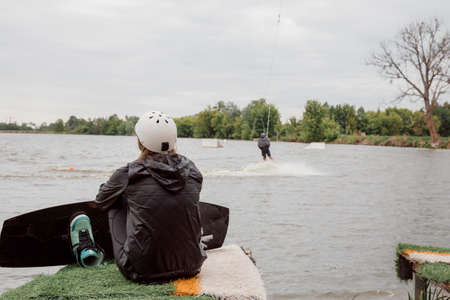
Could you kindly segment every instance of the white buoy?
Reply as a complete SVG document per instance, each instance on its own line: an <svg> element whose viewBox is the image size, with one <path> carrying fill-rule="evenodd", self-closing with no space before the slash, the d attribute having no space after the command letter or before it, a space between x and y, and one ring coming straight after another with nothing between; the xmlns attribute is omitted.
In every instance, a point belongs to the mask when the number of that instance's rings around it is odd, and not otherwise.
<svg viewBox="0 0 450 300"><path fill-rule="evenodd" d="M202 139L202 147L211 148L222 148L223 146L223 140L217 139Z"/></svg>
<svg viewBox="0 0 450 300"><path fill-rule="evenodd" d="M314 142L312 143L311 143L304 148L305 149L317 149L321 150L325 149L325 143L323 142Z"/></svg>

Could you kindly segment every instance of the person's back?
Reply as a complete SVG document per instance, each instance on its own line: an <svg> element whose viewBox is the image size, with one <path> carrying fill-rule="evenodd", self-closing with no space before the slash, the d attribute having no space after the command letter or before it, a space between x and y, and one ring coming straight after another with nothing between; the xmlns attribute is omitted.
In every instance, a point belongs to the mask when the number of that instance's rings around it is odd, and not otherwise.
<svg viewBox="0 0 450 300"><path fill-rule="evenodd" d="M258 140L258 147L260 150L264 160L266 160L266 156L267 156L271 159L272 159L271 154L269 149L270 145L270 141L264 132L262 132Z"/></svg>
<svg viewBox="0 0 450 300"><path fill-rule="evenodd" d="M145 147L140 142L146 139L145 134L140 131L137 124L136 129L142 154L139 159L116 171L107 183L101 186L96 201L100 207L109 207L110 228L116 262L123 274L132 281L147 282L193 276L199 272L206 255L202 248L200 240L202 230L199 209L199 195L202 184L202 176L192 161L183 156L173 153L174 141L166 140L163 135L162 142L155 143L163 149L159 153L155 152L156 148L149 142ZM161 126L174 125L173 120L157 112L161 118ZM156 135L153 127L149 134ZM150 116L143 116L140 120Z"/></svg>
<svg viewBox="0 0 450 300"><path fill-rule="evenodd" d="M258 147L261 149L270 147L270 141L265 134L261 134L261 135L258 139Z"/></svg>

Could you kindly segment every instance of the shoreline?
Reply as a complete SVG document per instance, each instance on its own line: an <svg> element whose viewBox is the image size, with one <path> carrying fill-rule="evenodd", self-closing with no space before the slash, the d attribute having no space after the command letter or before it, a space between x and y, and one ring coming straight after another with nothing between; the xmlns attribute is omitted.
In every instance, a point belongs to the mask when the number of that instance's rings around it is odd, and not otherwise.
<svg viewBox="0 0 450 300"><path fill-rule="evenodd" d="M397 147L414 148L437 149L450 149L450 137L440 137L441 142L437 147L433 147L431 143L431 137L427 136L409 136L405 135L401 136L387 136L369 135L365 136L355 135L340 135L334 140L325 142L323 143L330 144L363 145L368 146L384 146ZM95 135L93 134L86 134L63 132L42 131L36 130L0 130L0 134L47 134L78 135ZM279 142L308 143L308 142L298 140L280 139ZM104 135L107 136L129 136L127 135ZM205 139L207 138L202 138L186 137L193 139ZM242 141L248 141L247 139ZM236 139L237 141L241 139Z"/></svg>
<svg viewBox="0 0 450 300"><path fill-rule="evenodd" d="M450 149L450 137L441 137L440 139L441 143L434 148L431 142L431 137L427 136L418 137L414 136L375 136L371 135L365 136L361 136L341 135L335 140L329 143L334 144L348 144L359 145L382 146L400 147L411 148L440 149Z"/></svg>

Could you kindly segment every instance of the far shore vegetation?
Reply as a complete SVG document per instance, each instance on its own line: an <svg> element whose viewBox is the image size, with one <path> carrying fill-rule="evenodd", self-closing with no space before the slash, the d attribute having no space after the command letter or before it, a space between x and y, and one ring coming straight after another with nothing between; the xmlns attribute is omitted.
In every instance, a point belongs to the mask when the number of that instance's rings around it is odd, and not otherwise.
<svg viewBox="0 0 450 300"><path fill-rule="evenodd" d="M314 100L307 101L302 119L294 117L282 124L278 109L272 104L267 103L265 99L252 100L247 106L241 109L233 102L219 101L216 105L207 107L200 112L194 115L175 118L179 137L194 138L210 138L251 140L258 137L262 131L268 133L272 140L296 142L322 142L342 144L353 144L391 146L450 149L450 104L446 103L436 106L433 110L434 124L439 135L440 142L437 146L433 145L423 110L413 111L406 108L390 107L382 111L367 111L362 107L357 109L353 106L348 104L331 105ZM108 117L86 119L72 116L66 121L59 119L52 123L43 123L38 126L32 123L0 123L0 132L53 133L106 135L133 135L138 116L128 116L121 118L115 114Z"/></svg>
<svg viewBox="0 0 450 300"><path fill-rule="evenodd" d="M414 22L402 28L395 39L382 42L378 51L373 54L367 63L377 68L383 76L391 82L400 82L400 93L396 100L417 99L423 102L423 108L415 112L405 108L390 107L383 110L367 111L362 107L357 108L348 104L331 105L314 100L307 101L302 118L292 117L285 123L281 122L278 109L272 104L267 103L265 99L253 100L242 110L232 102L219 101L216 105L208 107L196 114L175 119L180 137L234 139L252 140L264 132L276 140L298 142L320 142L394 146L450 149L450 105L442 99L450 88L449 64L450 52L450 33L442 27L441 21L434 19L429 22ZM39 126L31 124L0 123L0 130L23 132L45 132L84 134L133 135L138 116L126 116L123 120L115 114L105 118L84 119L72 116L65 122L61 119L49 124L44 123Z"/></svg>
<svg viewBox="0 0 450 300"><path fill-rule="evenodd" d="M391 82L400 82L397 100L410 99L417 99L423 101L424 106L423 109L428 131L432 139L432 146L437 147L442 142L439 138L439 129L434 120L436 107L442 98L450 88L450 32L442 27L442 22L436 18L428 22L420 21L414 22L402 28L394 40L388 40L380 43L380 47L367 62L368 64L376 67L382 76Z"/></svg>

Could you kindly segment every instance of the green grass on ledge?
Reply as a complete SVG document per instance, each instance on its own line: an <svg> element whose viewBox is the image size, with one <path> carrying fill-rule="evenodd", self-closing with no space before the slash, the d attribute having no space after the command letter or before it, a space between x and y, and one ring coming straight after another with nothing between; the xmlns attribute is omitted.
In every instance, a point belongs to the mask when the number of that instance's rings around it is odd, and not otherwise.
<svg viewBox="0 0 450 300"><path fill-rule="evenodd" d="M412 244L400 243L397 247L397 252L396 265L397 275L400 280L409 280L413 278L412 276L413 268L412 264L404 258L401 255L403 251L409 249L419 251L431 251L441 253L450 253L450 248L445 248L430 246L421 246ZM421 265L417 271L417 274L424 279L429 280L440 283L450 283L450 264L440 263L427 263Z"/></svg>
<svg viewBox="0 0 450 300"><path fill-rule="evenodd" d="M423 246L411 244L404 243L400 243L397 247L397 253L400 254L405 250L409 249L419 251L430 251L442 253L450 253L450 248L446 248L430 246Z"/></svg>
<svg viewBox="0 0 450 300"><path fill-rule="evenodd" d="M170 283L158 285L143 285L132 283L124 278L114 263L110 263L94 268L82 268L76 265L65 267L53 275L40 275L32 281L16 289L12 290L0 295L0 299L50 299L54 300L83 299L100 299L104 300L111 299L142 300L146 299L159 300L211 300L215 298L207 296L199 296L195 297L187 296L172 296L174 289L173 285Z"/></svg>

